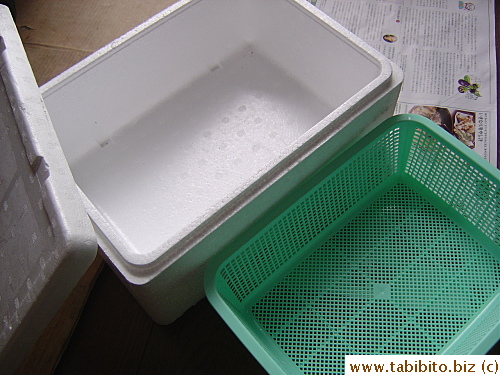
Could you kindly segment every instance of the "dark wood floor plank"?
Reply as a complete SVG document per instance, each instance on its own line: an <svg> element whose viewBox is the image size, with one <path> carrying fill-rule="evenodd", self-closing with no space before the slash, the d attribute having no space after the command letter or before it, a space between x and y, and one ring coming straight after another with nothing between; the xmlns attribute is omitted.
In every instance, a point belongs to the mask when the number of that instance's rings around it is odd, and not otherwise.
<svg viewBox="0 0 500 375"><path fill-rule="evenodd" d="M214 374L221 375L228 374L257 375L266 373L205 299L194 306L175 322L167 326L162 326L153 322L106 264L99 276L82 313L80 320L64 353L55 371L55 375L139 374L143 375L164 374Z"/></svg>
<svg viewBox="0 0 500 375"><path fill-rule="evenodd" d="M63 304L37 341L30 353L25 359L18 369L15 375L28 375L35 374L40 375L51 374L56 366L68 343L81 314L82 310L96 280L104 265L104 260L98 255L92 264Z"/></svg>
<svg viewBox="0 0 500 375"><path fill-rule="evenodd" d="M109 267L105 266L98 279L82 313L80 320L64 353L55 371L57 375L120 374L133 374L137 372L142 359L142 355L154 323L135 300Z"/></svg>
<svg viewBox="0 0 500 375"><path fill-rule="evenodd" d="M154 325L138 374L144 375L159 374L216 374L220 375L231 374L246 374L257 375L266 373L258 363L222 320L205 298L172 324L167 326Z"/></svg>

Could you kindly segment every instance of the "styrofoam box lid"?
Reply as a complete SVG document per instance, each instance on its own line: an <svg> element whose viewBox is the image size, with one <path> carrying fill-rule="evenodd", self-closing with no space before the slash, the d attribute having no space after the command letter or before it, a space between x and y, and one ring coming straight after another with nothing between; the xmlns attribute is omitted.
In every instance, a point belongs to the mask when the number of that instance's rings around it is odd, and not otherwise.
<svg viewBox="0 0 500 375"><path fill-rule="evenodd" d="M0 216L0 366L3 374L13 372L30 349L44 328L95 257L97 250L96 238L44 104L8 8L0 5Z"/></svg>

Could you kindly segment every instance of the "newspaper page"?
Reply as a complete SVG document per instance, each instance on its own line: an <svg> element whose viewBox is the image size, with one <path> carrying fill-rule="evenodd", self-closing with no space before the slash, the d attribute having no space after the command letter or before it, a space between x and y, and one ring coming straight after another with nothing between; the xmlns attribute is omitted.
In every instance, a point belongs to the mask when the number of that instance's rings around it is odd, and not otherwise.
<svg viewBox="0 0 500 375"><path fill-rule="evenodd" d="M495 166L497 166L497 109L494 0L478 0L471 2L455 0L310 0L311 3L396 63L406 73L395 113L416 113L431 119Z"/></svg>

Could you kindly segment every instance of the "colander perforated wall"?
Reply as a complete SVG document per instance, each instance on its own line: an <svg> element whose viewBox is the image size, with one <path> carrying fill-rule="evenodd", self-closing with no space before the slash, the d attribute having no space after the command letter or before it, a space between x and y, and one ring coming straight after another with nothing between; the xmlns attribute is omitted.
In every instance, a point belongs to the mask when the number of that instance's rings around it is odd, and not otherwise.
<svg viewBox="0 0 500 375"><path fill-rule="evenodd" d="M389 177L397 172L398 154L399 128L390 132L350 163L343 166L335 179L327 180L302 199L263 232L221 270L221 275L226 281L236 297L241 302L265 280L337 219Z"/></svg>
<svg viewBox="0 0 500 375"><path fill-rule="evenodd" d="M442 199L497 244L500 245L500 229L498 224L500 213L500 190L498 184L485 176L472 164L466 162L454 151L422 129L416 129L414 135L406 165L406 172Z"/></svg>

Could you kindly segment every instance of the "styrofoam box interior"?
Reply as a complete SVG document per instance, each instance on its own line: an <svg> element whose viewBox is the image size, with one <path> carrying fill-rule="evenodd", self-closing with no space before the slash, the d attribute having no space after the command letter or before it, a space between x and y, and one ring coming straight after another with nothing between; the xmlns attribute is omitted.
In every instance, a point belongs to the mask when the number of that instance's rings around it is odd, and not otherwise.
<svg viewBox="0 0 500 375"><path fill-rule="evenodd" d="M362 96L370 95L390 79L390 64L371 55L310 12L313 7L303 1L283 0L203 0L180 2L140 29L132 32L45 87L44 99L77 184L96 210L89 213L110 244L127 263L139 266L150 265L226 205L230 201L290 155L331 122L331 118L347 103L352 106Z"/></svg>

